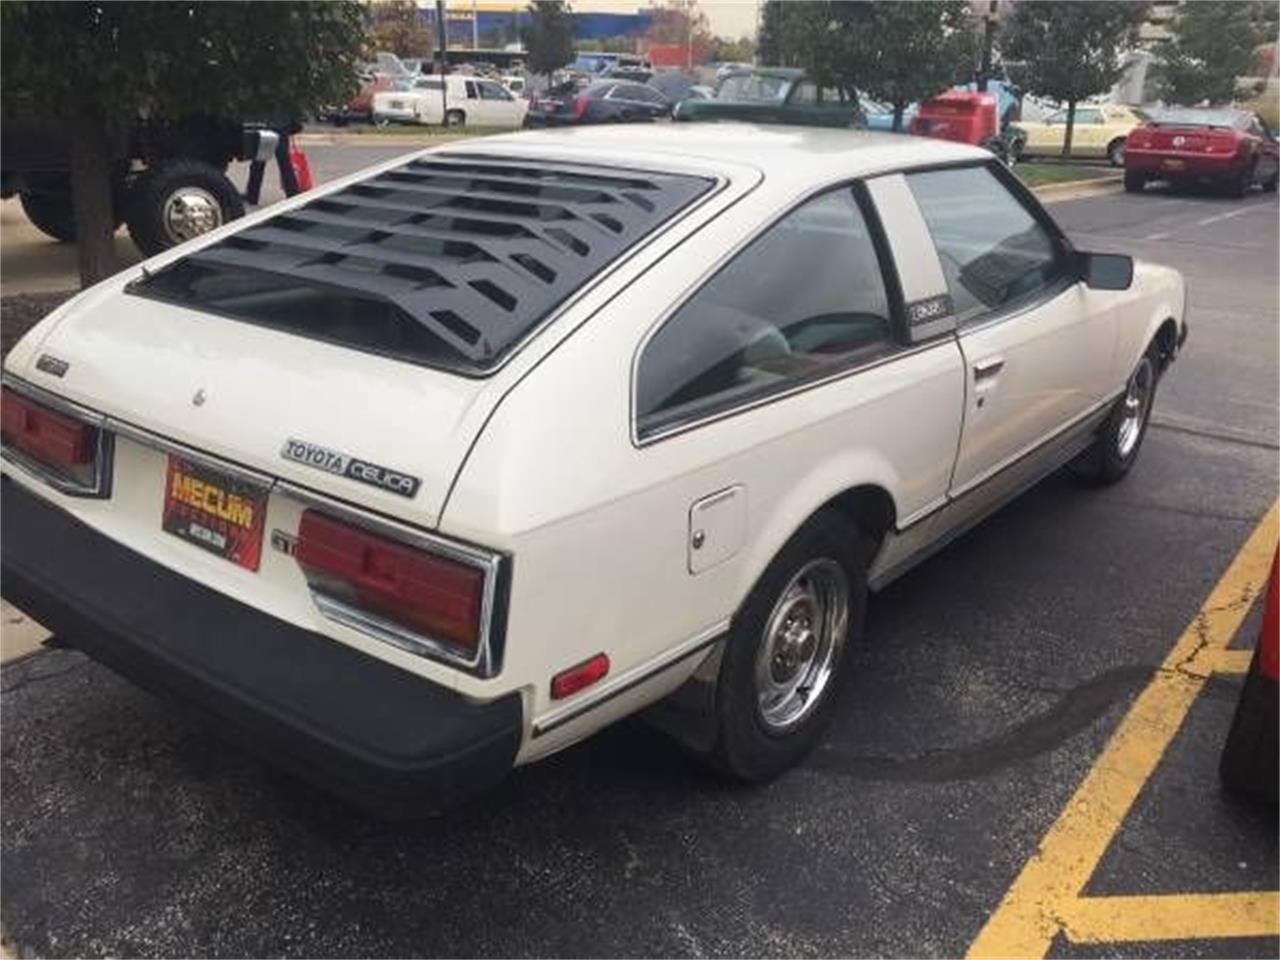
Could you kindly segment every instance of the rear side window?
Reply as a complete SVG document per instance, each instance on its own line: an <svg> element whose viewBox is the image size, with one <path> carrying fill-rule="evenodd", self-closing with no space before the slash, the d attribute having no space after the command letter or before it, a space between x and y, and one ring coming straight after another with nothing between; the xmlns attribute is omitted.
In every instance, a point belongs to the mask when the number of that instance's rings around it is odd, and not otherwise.
<svg viewBox="0 0 1280 960"><path fill-rule="evenodd" d="M614 260L707 191L714 181L694 176L456 154L424 157L318 198L239 231L130 284L128 292L311 338L471 375L483 375L563 301Z"/></svg>
<svg viewBox="0 0 1280 960"><path fill-rule="evenodd" d="M831 373L841 367L886 353L893 348L889 304L881 266L861 211L850 190L844 188L809 201L777 222L739 254L671 317L645 346L638 368L636 394L638 428L641 436Z"/></svg>
<svg viewBox="0 0 1280 960"><path fill-rule="evenodd" d="M1057 241L995 175L984 166L909 174L906 179L931 233L944 272L958 323L971 321L1045 288L1061 276L1066 261Z"/></svg>

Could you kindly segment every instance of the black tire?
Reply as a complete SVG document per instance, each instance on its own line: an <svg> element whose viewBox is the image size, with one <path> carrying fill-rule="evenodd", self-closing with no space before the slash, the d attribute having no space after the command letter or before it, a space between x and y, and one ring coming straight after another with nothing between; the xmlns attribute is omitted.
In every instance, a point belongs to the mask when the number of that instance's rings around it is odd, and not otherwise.
<svg viewBox="0 0 1280 960"><path fill-rule="evenodd" d="M1126 171L1124 175L1124 188L1126 192L1135 193L1141 193L1145 188L1147 178L1144 173L1133 171Z"/></svg>
<svg viewBox="0 0 1280 960"><path fill-rule="evenodd" d="M1264 799L1272 804L1277 803L1277 782L1280 778L1277 772L1277 729L1275 721L1277 706L1277 684L1262 675L1258 668L1258 653L1256 649L1220 759L1219 772L1222 784L1232 795Z"/></svg>
<svg viewBox="0 0 1280 960"><path fill-rule="evenodd" d="M1118 137L1109 143L1106 151L1108 160L1111 166L1120 168L1124 166L1124 154L1126 139L1123 137Z"/></svg>
<svg viewBox="0 0 1280 960"><path fill-rule="evenodd" d="M786 542L762 575L732 621L720 669L716 691L716 738L708 759L720 772L747 782L767 781L793 766L811 750L828 724L844 674L850 642L860 636L867 595L866 576L869 552L857 528L841 513L825 509L814 516ZM842 572L847 589L847 616L843 633L833 632L829 635L837 641L825 680L811 702L805 702L793 724L782 728L765 720L756 676L757 658L766 640L766 629L785 593L796 587L796 576L814 568ZM818 663L823 646L819 640L812 662Z"/></svg>
<svg viewBox="0 0 1280 960"><path fill-rule="evenodd" d="M20 204L31 223L47 236L64 243L75 242L75 220L71 194L69 190L64 192L44 191L23 192L19 194Z"/></svg>
<svg viewBox="0 0 1280 960"><path fill-rule="evenodd" d="M1255 180L1255 165L1251 165L1237 177L1226 184L1227 194L1233 197L1240 198L1246 197Z"/></svg>
<svg viewBox="0 0 1280 960"><path fill-rule="evenodd" d="M1137 460L1150 420L1162 367L1162 359L1158 346L1152 342L1127 381L1125 394L1118 400L1097 432L1091 446L1071 462L1071 470L1078 478L1097 485L1107 485L1115 483L1124 478ZM1136 424L1131 423L1132 403L1136 384L1142 376L1149 376L1149 385L1143 394L1142 405ZM1136 430L1136 434L1127 433L1126 430Z"/></svg>
<svg viewBox="0 0 1280 960"><path fill-rule="evenodd" d="M245 211L243 200L232 182L217 168L201 161L181 159L163 163L146 171L135 183L129 197L127 222L130 234L140 251L149 257L190 238L243 216ZM203 204L210 213L209 217L192 217L190 225L178 228L168 216L171 203L178 203L184 191Z"/></svg>
<svg viewBox="0 0 1280 960"><path fill-rule="evenodd" d="M464 111L455 109L447 110L444 116L444 122L446 127L457 127L464 126L466 122L466 116Z"/></svg>

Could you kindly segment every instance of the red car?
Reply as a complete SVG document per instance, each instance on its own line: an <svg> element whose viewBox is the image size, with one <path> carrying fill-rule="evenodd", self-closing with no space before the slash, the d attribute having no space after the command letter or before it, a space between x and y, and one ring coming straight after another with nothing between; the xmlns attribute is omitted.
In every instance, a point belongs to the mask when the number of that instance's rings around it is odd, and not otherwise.
<svg viewBox="0 0 1280 960"><path fill-rule="evenodd" d="M1175 108L1162 112L1128 134L1124 158L1124 187L1129 192L1141 192L1149 180L1163 180L1178 184L1208 181L1223 184L1235 195L1242 196L1256 183L1266 191L1275 191L1280 173L1280 152L1275 137L1257 115L1232 108Z"/></svg>
<svg viewBox="0 0 1280 960"><path fill-rule="evenodd" d="M1224 785L1233 793L1261 797L1273 803L1277 803L1278 759L1280 752L1280 609L1280 552L1272 564L1264 605L1262 629L1221 758L1220 773Z"/></svg>

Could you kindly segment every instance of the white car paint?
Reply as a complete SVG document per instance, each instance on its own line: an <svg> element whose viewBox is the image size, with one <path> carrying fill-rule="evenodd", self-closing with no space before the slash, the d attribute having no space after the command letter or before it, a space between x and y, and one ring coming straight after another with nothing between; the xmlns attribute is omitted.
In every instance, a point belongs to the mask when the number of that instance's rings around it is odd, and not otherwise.
<svg viewBox="0 0 1280 960"><path fill-rule="evenodd" d="M86 292L46 318L9 353L5 372L132 426L117 441L112 499L87 501L62 495L6 461L3 473L117 542L242 602L483 701L518 691L526 718L518 763L542 757L671 692L717 653L684 656L718 637L780 546L822 505L853 487L877 486L891 498L896 516L872 571L873 580L892 572L1018 487L1019 471L1009 471L956 512L939 511L960 492L1114 399L1163 322L1182 323L1184 288L1176 272L1140 264L1129 291L1092 291L1078 283L1016 319L905 347L884 360L651 439L638 436L633 412L635 368L646 342L671 312L776 218L805 198L839 184L868 181L909 302L947 292L938 257L898 170L932 165L986 162L986 152L948 142L846 131L682 124L656 127L602 127L522 134L436 148L442 155L473 154L688 173L714 178L718 187L624 255L562 305L490 377L465 378L125 294L129 281L279 212L274 208L173 249ZM260 571L250 573L165 534L158 525L165 464L156 440L189 448L400 524L510 554L514 561L502 670L486 678L404 651L320 614L292 557L266 549ZM292 435L421 476L422 489L412 501L284 460L280 442ZM549 678L602 650L612 663L605 681L563 702L550 699ZM267 530L296 531L303 503L278 485L270 497ZM992 356L1006 364L993 389L976 390L973 366ZM706 534L709 560L691 560L691 510ZM54 379L34 365L42 352L70 363L66 377ZM287 202L296 207L361 180L366 171ZM192 405L195 390L205 389L209 402Z"/></svg>
<svg viewBox="0 0 1280 960"><path fill-rule="evenodd" d="M440 76L426 76L415 80L413 88L406 91L383 91L374 95L372 103L373 119L401 122L438 125L445 123L446 115L461 116L461 122L472 125L516 128L522 126L529 102L518 97L499 81L459 74L446 74L442 82Z"/></svg>

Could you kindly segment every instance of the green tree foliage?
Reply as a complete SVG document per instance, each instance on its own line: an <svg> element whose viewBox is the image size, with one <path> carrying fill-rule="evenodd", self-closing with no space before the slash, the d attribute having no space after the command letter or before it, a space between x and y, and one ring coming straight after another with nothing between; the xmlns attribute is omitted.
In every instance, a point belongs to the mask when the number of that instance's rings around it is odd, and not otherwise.
<svg viewBox="0 0 1280 960"><path fill-rule="evenodd" d="M548 75L567 64L574 58L574 24L569 5L563 0L534 0L528 7L530 22L523 28L522 35L527 53L527 66L532 73Z"/></svg>
<svg viewBox="0 0 1280 960"><path fill-rule="evenodd" d="M858 39L865 59L863 90L894 108L894 130L900 130L903 112L908 104L928 98L958 83L969 79L979 56L979 34L967 0L920 0L916 2L888 2L863 3L870 10Z"/></svg>
<svg viewBox="0 0 1280 960"><path fill-rule="evenodd" d="M751 38L746 36L736 39L721 37L715 37L712 46L712 60L720 62L734 62L751 63L755 54L755 43Z"/></svg>
<svg viewBox="0 0 1280 960"><path fill-rule="evenodd" d="M425 59L431 57L434 47L433 33L421 16L420 10L414 0L377 0L369 6L369 39L374 51L387 51L402 57L419 58Z"/></svg>
<svg viewBox="0 0 1280 960"><path fill-rule="evenodd" d="M359 4L346 2L100 2L42 2L38 0L8 0L0 5L0 60L3 64L0 107L6 117L59 118L67 125L71 144L71 177L81 280L87 285L113 272L112 146L137 119L173 120L198 115L238 120L274 120L296 117L325 103L344 102L356 90L356 69L364 41L364 17Z"/></svg>
<svg viewBox="0 0 1280 960"><path fill-rule="evenodd" d="M821 86L836 87L852 98L860 90L894 105L896 129L900 128L903 110L910 102L930 96L970 76L977 54L977 36L967 0L917 0L908 3L891 0L815 0L801 3L771 0L765 5L759 42L762 63L804 67Z"/></svg>
<svg viewBox="0 0 1280 960"><path fill-rule="evenodd" d="M1105 91L1121 76L1120 54L1134 43L1138 28L1147 17L1148 3L1131 0L1055 0L1051 2L1019 2L1001 33L1001 50L1011 74L1025 90L1067 103L1069 111L1062 155L1070 155L1076 106L1080 100Z"/></svg>
<svg viewBox="0 0 1280 960"><path fill-rule="evenodd" d="M1193 105L1206 101L1216 104L1232 101L1238 94L1256 94L1257 88L1245 89L1238 85L1237 77L1249 75L1257 64L1259 46L1274 35L1275 4L1232 0L1199 0L1179 7L1171 26L1172 37L1159 45L1156 81L1160 96L1171 103Z"/></svg>

